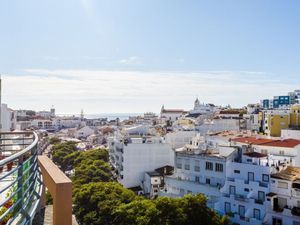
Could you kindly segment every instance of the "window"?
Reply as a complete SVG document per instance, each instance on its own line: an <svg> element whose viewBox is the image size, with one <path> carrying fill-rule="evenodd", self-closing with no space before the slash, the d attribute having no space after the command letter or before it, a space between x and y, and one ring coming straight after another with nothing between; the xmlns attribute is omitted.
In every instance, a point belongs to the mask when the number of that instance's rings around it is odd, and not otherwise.
<svg viewBox="0 0 300 225"><path fill-rule="evenodd" d="M195 182L200 182L200 180L199 176L195 176Z"/></svg>
<svg viewBox="0 0 300 225"><path fill-rule="evenodd" d="M263 203L265 200L265 193L262 191L258 191L258 201L259 203Z"/></svg>
<svg viewBox="0 0 300 225"><path fill-rule="evenodd" d="M248 172L248 181L254 181L254 173L252 172Z"/></svg>
<svg viewBox="0 0 300 225"><path fill-rule="evenodd" d="M270 175L264 174L262 176L262 181L265 182L269 182L269 176Z"/></svg>
<svg viewBox="0 0 300 225"><path fill-rule="evenodd" d="M244 188L245 193L246 192L249 192L249 188Z"/></svg>
<svg viewBox="0 0 300 225"><path fill-rule="evenodd" d="M213 170L213 163L211 162L206 162L206 170Z"/></svg>
<svg viewBox="0 0 300 225"><path fill-rule="evenodd" d="M185 170L190 170L190 165L189 164L185 164Z"/></svg>
<svg viewBox="0 0 300 225"><path fill-rule="evenodd" d="M177 158L177 162L176 166L178 169L182 169L182 159L181 158Z"/></svg>
<svg viewBox="0 0 300 225"><path fill-rule="evenodd" d="M223 172L223 164L217 163L215 165L215 171L219 172Z"/></svg>
<svg viewBox="0 0 300 225"><path fill-rule="evenodd" d="M240 170L234 170L234 173L240 174Z"/></svg>
<svg viewBox="0 0 300 225"><path fill-rule="evenodd" d="M245 206L239 205L238 212L240 216L244 217L245 215Z"/></svg>
<svg viewBox="0 0 300 225"><path fill-rule="evenodd" d="M279 155L284 155L284 151L282 150L280 150L279 153Z"/></svg>
<svg viewBox="0 0 300 225"><path fill-rule="evenodd" d="M194 171L199 172L200 170L200 164L199 160L195 160L195 162Z"/></svg>
<svg viewBox="0 0 300 225"><path fill-rule="evenodd" d="M210 184L210 179L208 178L206 178L206 184Z"/></svg>
<svg viewBox="0 0 300 225"><path fill-rule="evenodd" d="M191 160L187 159L185 161L185 167L184 165L185 169L186 170L190 170L190 164L189 166L190 161Z"/></svg>
<svg viewBox="0 0 300 225"><path fill-rule="evenodd" d="M285 182L278 181L278 188L288 189L288 184L289 183Z"/></svg>
<svg viewBox="0 0 300 225"><path fill-rule="evenodd" d="M192 191L188 190L187 189L187 194L192 194Z"/></svg>
<svg viewBox="0 0 300 225"><path fill-rule="evenodd" d="M236 190L235 186L230 185L229 188L229 194L231 195L235 195L236 194Z"/></svg>
<svg viewBox="0 0 300 225"><path fill-rule="evenodd" d="M253 209L253 217L257 219L258 220L260 220L260 210L258 209Z"/></svg>
<svg viewBox="0 0 300 225"><path fill-rule="evenodd" d="M224 209L225 207L225 213L230 213L231 211L231 204L229 202L225 202Z"/></svg>

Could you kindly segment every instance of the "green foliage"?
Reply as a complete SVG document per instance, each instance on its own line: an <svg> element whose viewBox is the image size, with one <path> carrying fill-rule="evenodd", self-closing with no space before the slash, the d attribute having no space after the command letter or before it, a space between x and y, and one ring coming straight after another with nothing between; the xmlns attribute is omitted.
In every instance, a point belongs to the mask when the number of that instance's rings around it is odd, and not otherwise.
<svg viewBox="0 0 300 225"><path fill-rule="evenodd" d="M66 142L64 143L59 143L54 145L52 149L52 156L53 162L55 162L61 169L64 173L67 170L73 169L74 164L75 160L78 156L80 153L77 151L75 142Z"/></svg>
<svg viewBox="0 0 300 225"><path fill-rule="evenodd" d="M106 225L113 224L113 213L117 206L131 202L136 196L133 192L124 188L119 184L115 182L99 182L95 183L91 183L83 185L75 192L74 201L74 209L76 216L77 220L82 224L91 224L96 225L101 224Z"/></svg>
<svg viewBox="0 0 300 225"><path fill-rule="evenodd" d="M114 220L113 224L126 225L130 224L131 225L208 225L206 224L215 225L224 225L228 223L226 219L217 215L213 210L209 209L206 205L206 198L200 194L195 196L191 195L187 195L181 198L172 198L162 197L155 200L152 200L137 198L129 204L122 204L115 209L114 214Z"/></svg>
<svg viewBox="0 0 300 225"><path fill-rule="evenodd" d="M49 139L49 143L53 145L53 144L57 144L61 142L61 140L60 139L56 137L53 137Z"/></svg>
<svg viewBox="0 0 300 225"><path fill-rule="evenodd" d="M85 225L209 225L225 225L229 223L227 217L222 217L216 214L217 213L206 206L206 198L202 195L187 195L181 198L176 198L160 197L154 200L150 200L137 196L132 192L116 182L112 182L111 169L108 163L108 152L103 149L96 149L84 152L80 152L76 159L73 160L73 165L75 168L75 176L73 177L74 193L74 210L76 217L80 224Z"/></svg>
<svg viewBox="0 0 300 225"><path fill-rule="evenodd" d="M107 150L103 149L92 149L94 150L90 150L83 152L82 151L78 157L77 157L75 161L75 165L80 165L82 163L87 163L82 161L89 160L102 160L106 162L110 161L109 160L109 155Z"/></svg>
<svg viewBox="0 0 300 225"><path fill-rule="evenodd" d="M82 161L82 163L75 167L75 175L73 179L73 184L75 188L83 184L87 184L93 182L106 182L111 181L111 177L112 177L111 173L111 169L108 163L107 163L102 160L94 160L86 159Z"/></svg>
<svg viewBox="0 0 300 225"><path fill-rule="evenodd" d="M53 199L49 191L47 189L45 193L46 201L46 205L52 205L53 203Z"/></svg>
<svg viewBox="0 0 300 225"><path fill-rule="evenodd" d="M159 224L159 211L156 207L155 202L147 199L141 199L139 198L135 200L128 204L122 204L114 210L114 219L113 224L126 225L130 224L135 225L152 225Z"/></svg>

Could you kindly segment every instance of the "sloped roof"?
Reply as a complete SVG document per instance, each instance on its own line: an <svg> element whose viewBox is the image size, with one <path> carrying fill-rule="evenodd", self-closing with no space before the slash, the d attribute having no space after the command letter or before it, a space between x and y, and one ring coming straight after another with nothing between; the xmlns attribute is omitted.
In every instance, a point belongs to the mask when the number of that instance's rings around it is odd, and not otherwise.
<svg viewBox="0 0 300 225"><path fill-rule="evenodd" d="M281 171L281 172L274 174L271 175L272 178L274 178L286 180L292 181L299 180L300 178L300 167L296 167L288 166L286 169Z"/></svg>
<svg viewBox="0 0 300 225"><path fill-rule="evenodd" d="M244 143L256 145L268 146L277 147L293 148L300 144L300 140L294 139L289 139L277 140L264 138L250 137L240 137L238 138L233 138L232 141Z"/></svg>

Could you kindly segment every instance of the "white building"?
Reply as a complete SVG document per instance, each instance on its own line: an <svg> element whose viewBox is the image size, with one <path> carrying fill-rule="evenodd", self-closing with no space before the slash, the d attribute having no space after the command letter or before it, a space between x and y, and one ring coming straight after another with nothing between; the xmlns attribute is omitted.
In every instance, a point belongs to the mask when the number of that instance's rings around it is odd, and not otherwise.
<svg viewBox="0 0 300 225"><path fill-rule="evenodd" d="M290 166L285 169L279 172L271 175L271 180L270 191L267 195L267 203L266 201L267 209L267 213L264 223L272 225L300 225L300 167L294 167Z"/></svg>
<svg viewBox="0 0 300 225"><path fill-rule="evenodd" d="M53 119L53 123L58 129L69 128L74 128L82 126L85 126L85 124L80 118L74 117L57 117Z"/></svg>
<svg viewBox="0 0 300 225"><path fill-rule="evenodd" d="M163 105L161 109L160 116L161 120L166 121L171 121L173 122L177 120L184 114L184 110L182 109L165 109Z"/></svg>
<svg viewBox="0 0 300 225"><path fill-rule="evenodd" d="M194 109L189 111L189 115L194 116L192 117L197 117L201 115L212 115L215 111L215 106L211 104L201 104L198 98L197 98L194 103Z"/></svg>
<svg viewBox="0 0 300 225"><path fill-rule="evenodd" d="M16 130L25 130L31 127L31 121L20 121L16 122Z"/></svg>
<svg viewBox="0 0 300 225"><path fill-rule="evenodd" d="M221 189L222 197L215 207L219 212L229 215L232 222L242 225L262 224L266 215L266 194L270 192L270 187L269 183L270 179L270 174L275 172L280 169L279 166L279 162L286 162L285 166L290 163L290 158L282 156L270 156L247 149L244 154L244 149L239 151L238 157L232 163L226 174L226 182L223 188ZM283 169L284 165L280 168Z"/></svg>
<svg viewBox="0 0 300 225"><path fill-rule="evenodd" d="M258 132L259 131L261 126L260 115L258 114L245 114L244 113L243 118L245 122L245 126L243 127L247 130L256 131Z"/></svg>
<svg viewBox="0 0 300 225"><path fill-rule="evenodd" d="M292 138L292 139L296 139L300 140L300 130L290 129L282 129L281 132L281 137L285 139Z"/></svg>
<svg viewBox="0 0 300 225"><path fill-rule="evenodd" d="M52 120L44 119L35 119L31 121L31 126L32 126L39 129L53 129L54 125L53 127L53 123Z"/></svg>
<svg viewBox="0 0 300 225"><path fill-rule="evenodd" d="M238 131L240 128L240 124L239 120L235 119L214 119L210 120L204 120L203 123L195 127L196 130L202 134L205 134L209 132L220 132L229 130L232 131Z"/></svg>
<svg viewBox="0 0 300 225"><path fill-rule="evenodd" d="M86 138L91 135L94 134L95 134L95 130L94 129L89 127L90 126L86 126L84 127L83 127L77 130L76 131L74 136L76 137L74 138Z"/></svg>
<svg viewBox="0 0 300 225"><path fill-rule="evenodd" d="M232 158L235 152L235 148L226 146L218 146L211 143L207 143L204 137L197 135L191 143L180 149L176 150L175 161L175 171L173 175L165 177L165 189L160 192L160 195L173 197L180 196L191 193L195 194L200 193L204 194L209 198L208 205L212 207L216 201L217 202L221 195L219 189L224 185L227 167L229 167Z"/></svg>
<svg viewBox="0 0 300 225"><path fill-rule="evenodd" d="M142 180L142 185L143 191L145 196L147 196L152 199L153 198L154 198L159 195L158 194L162 183L161 174L155 171L149 171L151 172L146 172L145 175L143 182Z"/></svg>
<svg viewBox="0 0 300 225"><path fill-rule="evenodd" d="M190 143L191 142L193 137L195 137L196 133L196 131L187 131L180 130L172 132L166 134L165 137L165 141L174 149L181 148L185 146L185 145Z"/></svg>
<svg viewBox="0 0 300 225"><path fill-rule="evenodd" d="M16 127L16 118L14 110L8 108L7 104L1 104L1 119L2 131L11 131L15 129Z"/></svg>
<svg viewBox="0 0 300 225"><path fill-rule="evenodd" d="M111 164L114 168L119 182L123 184L127 188L138 186L140 186L144 178L145 172L152 171L160 167L168 165L173 166L174 164L174 152L170 146L160 137L156 137L152 136L144 137L125 135L121 135L117 133L113 137L109 139L109 143L110 157Z"/></svg>

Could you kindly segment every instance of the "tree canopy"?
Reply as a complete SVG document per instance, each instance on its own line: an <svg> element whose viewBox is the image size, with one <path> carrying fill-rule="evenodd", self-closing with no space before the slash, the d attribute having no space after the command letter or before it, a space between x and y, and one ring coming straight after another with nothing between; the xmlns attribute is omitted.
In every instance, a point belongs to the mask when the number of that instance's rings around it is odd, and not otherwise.
<svg viewBox="0 0 300 225"><path fill-rule="evenodd" d="M224 225L228 224L227 217L220 217L217 213L206 206L206 198L202 195L187 195L181 198L177 198L159 197L154 200L146 199L125 188L120 184L116 182L112 182L112 175L111 168L108 162L109 158L108 151L104 149L96 149L83 152L77 151L75 143L71 142L66 142L53 145L53 160L64 170L71 167L75 169L75 175L72 177L74 189L73 196L74 212L78 221L82 225L209 225Z"/></svg>
<svg viewBox="0 0 300 225"><path fill-rule="evenodd" d="M119 184L115 182L95 182L83 185L75 192L74 201L74 209L76 217L81 224L91 224L95 225L106 224L106 225L113 224L113 212L117 206L131 202L136 196L133 192L124 188Z"/></svg>
<svg viewBox="0 0 300 225"><path fill-rule="evenodd" d="M52 148L52 156L53 162L55 162L61 169L64 173L67 170L73 169L75 159L78 157L79 153L76 148L76 143L74 142L66 142L62 143L54 144Z"/></svg>

